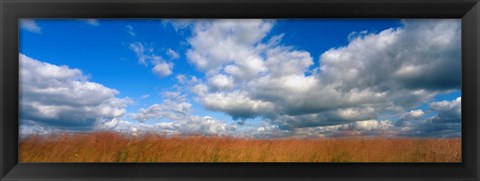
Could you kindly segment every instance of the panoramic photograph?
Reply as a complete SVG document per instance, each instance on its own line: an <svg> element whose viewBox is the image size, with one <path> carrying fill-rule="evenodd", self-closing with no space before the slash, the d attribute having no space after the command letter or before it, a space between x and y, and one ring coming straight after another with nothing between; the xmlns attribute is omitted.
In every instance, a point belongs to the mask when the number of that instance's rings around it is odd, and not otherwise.
<svg viewBox="0 0 480 181"><path fill-rule="evenodd" d="M461 19L19 19L19 162L313 162L461 162L462 117L461 110Z"/></svg>

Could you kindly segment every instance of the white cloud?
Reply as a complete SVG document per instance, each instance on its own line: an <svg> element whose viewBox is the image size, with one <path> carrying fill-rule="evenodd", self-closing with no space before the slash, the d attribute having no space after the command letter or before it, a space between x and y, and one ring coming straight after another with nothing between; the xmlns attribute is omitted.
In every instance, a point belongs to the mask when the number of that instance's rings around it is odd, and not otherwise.
<svg viewBox="0 0 480 181"><path fill-rule="evenodd" d="M59 128L65 128L83 130L89 130L97 121L104 120L110 120L117 117L121 117L125 112L125 107L131 101L127 98L120 98L116 97L119 93L117 90L106 87L98 83L88 81L88 77L83 74L80 70L70 68L66 66L59 66L35 60L20 53L20 91L21 119L34 121L40 125L46 125Z"/></svg>
<svg viewBox="0 0 480 181"><path fill-rule="evenodd" d="M202 22L194 27L194 37L190 39L193 48L188 51L192 55L190 59L201 71L203 67L208 67L208 70L204 70L208 77L209 88L193 87L199 95L202 103L208 108L228 113L235 117L242 118L240 113L245 114L245 118L271 115L273 111L282 114L295 114L299 111L304 110L311 112L330 108L335 103L334 108L349 102L356 103L360 102L359 97L375 101L375 97L382 97L382 94L375 94L362 90L353 90L346 100L344 95L333 87L323 86L317 77L303 75L314 62L308 52L296 50L290 47L277 46L283 35L275 36L266 44L260 43L270 29L272 22L252 21L242 21L238 22L224 20L226 21ZM265 31L249 32L248 35L252 37L245 40L239 37L248 36L242 31L230 31L235 28L240 29L260 29ZM215 105L215 103L227 98L236 103L232 103ZM226 91L219 93L215 91L222 89ZM268 104L277 106L258 106ZM223 70L227 75L219 74ZM233 80L227 78L230 74ZM230 91L233 87L237 91ZM217 33L212 35L208 33Z"/></svg>
<svg viewBox="0 0 480 181"><path fill-rule="evenodd" d="M421 110L413 110L408 113L407 114L412 117L417 118L422 117L424 114L425 113Z"/></svg>
<svg viewBox="0 0 480 181"><path fill-rule="evenodd" d="M94 26L99 26L100 24L98 20L96 19L81 19L81 21L82 21L89 25Z"/></svg>
<svg viewBox="0 0 480 181"><path fill-rule="evenodd" d="M128 25L126 26L127 32L127 33L131 35L131 36L135 36L136 34L135 35L135 31L133 27L134 26Z"/></svg>
<svg viewBox="0 0 480 181"><path fill-rule="evenodd" d="M227 64L233 63L232 68L226 68L230 71L236 71L238 74L244 72L245 77L246 76L254 75L261 72L264 68L261 58L256 52L254 45L263 39L273 26L273 22L269 21L257 20L238 20L234 21L228 20L202 21L197 21L193 28L193 37L188 40L192 48L187 51L187 56L190 62L198 69L204 71L218 71L224 67Z"/></svg>
<svg viewBox="0 0 480 181"><path fill-rule="evenodd" d="M368 34L368 30L363 30L358 32L354 31L349 34L348 34L347 38L350 42L351 41L357 38L364 36Z"/></svg>
<svg viewBox="0 0 480 181"><path fill-rule="evenodd" d="M197 116L191 116L181 120L171 120L168 122L162 122L150 124L142 123L137 123L123 120L119 119L115 119L98 124L96 127L97 130L101 130L116 131L124 133L128 133L132 135L148 134L155 133L153 134L174 135L233 135L235 129L235 125L230 125L207 116L203 117Z"/></svg>
<svg viewBox="0 0 480 181"><path fill-rule="evenodd" d="M156 64L155 65L152 69L152 72L156 75L161 78L165 77L171 74L172 74L173 64L174 63L160 62Z"/></svg>
<svg viewBox="0 0 480 181"><path fill-rule="evenodd" d="M141 96L140 99L146 99L150 97L152 95L148 94L145 94Z"/></svg>
<svg viewBox="0 0 480 181"><path fill-rule="evenodd" d="M145 54L148 53L145 51L149 51L151 50L146 50L143 44L139 42L134 42L129 45L129 47L136 55L139 63L144 65L146 66L148 65L147 60L148 59L150 59L150 56Z"/></svg>
<svg viewBox="0 0 480 181"><path fill-rule="evenodd" d="M21 19L20 22L20 27L25 30L36 33L41 33L41 27L39 27L35 21L36 20L30 19Z"/></svg>
<svg viewBox="0 0 480 181"><path fill-rule="evenodd" d="M180 32L182 30L191 26L192 26L194 20L190 19L163 19L162 22L163 25L171 25L174 29L176 32Z"/></svg>
<svg viewBox="0 0 480 181"><path fill-rule="evenodd" d="M191 114L191 104L187 102L186 96L178 92L164 92L163 95L164 101L160 104L154 104L146 108L142 108L136 113L129 114L131 118L142 122L149 120L158 121L158 123L145 125L139 129L143 132L154 132L182 134L194 134L217 135L232 135L236 127L235 125L229 124L226 123L207 116L204 117ZM112 122L108 122L103 125L103 127L119 127L115 128L128 131L128 127L137 126L130 123L126 123L123 121L115 120ZM122 124L127 124L127 126L122 126Z"/></svg>
<svg viewBox="0 0 480 181"><path fill-rule="evenodd" d="M222 90L227 89L231 89L233 86L233 79L230 77L222 74L218 74L214 76L210 78L209 78L208 82L210 86L216 89Z"/></svg>
<svg viewBox="0 0 480 181"><path fill-rule="evenodd" d="M191 85L196 83L200 80L195 76L186 75L182 74L180 74L176 76L176 79L179 84L184 85L184 84Z"/></svg>
<svg viewBox="0 0 480 181"><path fill-rule="evenodd" d="M461 99L459 96L457 99L450 101L440 101L434 102L429 104L429 108L435 115L428 118L424 119L415 114L419 110L409 112L402 116L395 124L398 131L398 135L402 136L421 137L427 136L428 137L457 137L461 136Z"/></svg>
<svg viewBox="0 0 480 181"><path fill-rule="evenodd" d="M446 116L450 117L459 118L461 117L461 97L459 97L454 100L450 101L444 101L434 102L430 104L430 109L439 113L441 117L442 116Z"/></svg>
<svg viewBox="0 0 480 181"><path fill-rule="evenodd" d="M62 131L63 130L59 129L42 125L34 121L30 120L23 120L20 122L19 129L19 135L20 139L23 139L30 135L47 135L57 133L61 133Z"/></svg>
<svg viewBox="0 0 480 181"><path fill-rule="evenodd" d="M377 34L370 34L362 36L352 40L347 46L332 49L322 54L320 59L322 76L338 81L344 81L343 88L350 89L354 87L362 88L366 86L385 87L392 87L396 85L398 88L417 89L433 89L437 90L454 89L458 89L460 85L460 52L460 20L405 20L403 28L389 29L382 31ZM437 39L442 36L442 41ZM370 75L374 71L375 75Z"/></svg>
<svg viewBox="0 0 480 181"><path fill-rule="evenodd" d="M175 60L173 59L178 59L180 56L178 53L171 49L168 49L166 52L166 54L171 58L169 59Z"/></svg>
<svg viewBox="0 0 480 181"><path fill-rule="evenodd" d="M391 136L394 131L392 121L388 120L363 120L352 123L335 125L327 126L309 127L301 128L295 128L293 132L291 133L293 137L348 137L371 136L377 136L382 135L387 136Z"/></svg>
<svg viewBox="0 0 480 181"><path fill-rule="evenodd" d="M267 58L265 61L266 67L268 67L268 71L272 77L284 77L290 75L303 75L309 67L313 65L313 61L311 57L309 52L303 51L293 50L287 47L274 47L267 50L266 53Z"/></svg>
<svg viewBox="0 0 480 181"><path fill-rule="evenodd" d="M461 136L461 115L457 114L454 116L445 113L457 112L459 110L460 102L460 97L451 101L443 101L435 102L430 104L430 109L435 111L435 115L429 118L425 119L422 116L426 114L421 110L414 110L404 113L399 120L395 121L387 120L363 120L345 124L340 124L325 126L317 126L299 127L286 132L278 127L270 125L268 132L280 132L282 137L333 137L384 136L392 137L396 136L419 137L456 137ZM263 127L259 127L258 133L265 132ZM442 109L437 109L439 104L441 104Z"/></svg>
<svg viewBox="0 0 480 181"><path fill-rule="evenodd" d="M183 74L180 74L176 76L176 79L179 84L185 84L187 81L187 76Z"/></svg>
<svg viewBox="0 0 480 181"><path fill-rule="evenodd" d="M252 99L244 92L236 91L231 92L220 92L210 93L203 96L200 102L208 109L219 111L227 113L235 119L239 119L252 118L259 116L258 115L270 112L273 112L274 105L272 103L265 101Z"/></svg>
<svg viewBox="0 0 480 181"><path fill-rule="evenodd" d="M190 88L192 92L193 93L199 96L200 96L200 98L205 96L208 92L209 88L208 86L202 83L197 83L199 84L196 84Z"/></svg>
<svg viewBox="0 0 480 181"><path fill-rule="evenodd" d="M162 95L165 99L162 104L153 104L147 108L143 108L138 111L138 113L131 113L130 116L131 118L136 120L143 121L154 119L158 120L166 118L173 120L177 120L187 116L191 107L190 103L186 102L186 98L185 95L181 95L180 92L170 92L166 91Z"/></svg>
<svg viewBox="0 0 480 181"><path fill-rule="evenodd" d="M135 43L131 43L129 47L136 55L139 63L144 65L147 66L151 64L153 65L152 70L151 68L152 73L153 73L160 78L166 77L167 76L173 73L173 71L174 63L166 61L160 56L159 56L155 54L154 55L153 48L146 48L143 43L139 42L133 42Z"/></svg>
<svg viewBox="0 0 480 181"><path fill-rule="evenodd" d="M139 123L127 121L120 119L113 119L108 121L102 122L96 125L95 129L98 130L113 131L130 134L135 136L144 133L149 133L166 134L166 135L178 133L174 130L173 124L171 123L163 123L153 124L155 125L149 124Z"/></svg>

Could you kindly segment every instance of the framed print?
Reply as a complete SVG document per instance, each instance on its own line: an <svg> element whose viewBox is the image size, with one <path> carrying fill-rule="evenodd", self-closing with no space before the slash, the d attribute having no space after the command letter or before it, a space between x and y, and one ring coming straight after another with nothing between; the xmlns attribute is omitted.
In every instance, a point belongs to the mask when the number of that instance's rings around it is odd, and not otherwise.
<svg viewBox="0 0 480 181"><path fill-rule="evenodd" d="M141 1L8 1L2 1L1 26L1 176L2 180L106 180L218 179L263 180L275 179L350 180L478 180L478 82L479 8L478 1L312 1Z"/></svg>

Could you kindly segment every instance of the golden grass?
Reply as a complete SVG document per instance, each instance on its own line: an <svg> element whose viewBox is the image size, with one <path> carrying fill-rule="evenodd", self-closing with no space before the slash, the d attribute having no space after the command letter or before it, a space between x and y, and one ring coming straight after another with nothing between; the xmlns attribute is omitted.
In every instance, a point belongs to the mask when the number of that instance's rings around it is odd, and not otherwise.
<svg viewBox="0 0 480 181"><path fill-rule="evenodd" d="M461 162L461 142L460 138L444 139L389 138L328 139L283 139L265 140L245 139L222 137L190 136L178 136L168 137L156 135L147 135L135 137L106 132L84 134L63 134L46 137L38 136L31 136L21 141L19 149L20 162Z"/></svg>

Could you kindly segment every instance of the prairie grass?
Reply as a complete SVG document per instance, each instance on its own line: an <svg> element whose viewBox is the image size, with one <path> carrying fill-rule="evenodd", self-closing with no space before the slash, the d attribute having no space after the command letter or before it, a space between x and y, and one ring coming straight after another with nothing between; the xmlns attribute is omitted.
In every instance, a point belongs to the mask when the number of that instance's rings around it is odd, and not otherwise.
<svg viewBox="0 0 480 181"><path fill-rule="evenodd" d="M21 140L19 147L19 162L26 162L461 162L461 138L444 139L424 138L359 138L353 139L349 138L337 139L275 139L269 140L245 139L226 137L204 136L163 136L159 135L125 136L117 133L105 132L98 132L85 134L61 134L46 136L30 136Z"/></svg>

